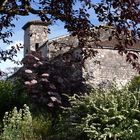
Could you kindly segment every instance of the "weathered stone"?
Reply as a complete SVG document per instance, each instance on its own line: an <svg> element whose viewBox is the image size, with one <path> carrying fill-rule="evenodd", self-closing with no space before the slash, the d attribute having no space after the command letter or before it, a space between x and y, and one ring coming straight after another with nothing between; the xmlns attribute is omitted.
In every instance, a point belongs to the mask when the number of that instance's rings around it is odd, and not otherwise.
<svg viewBox="0 0 140 140"><path fill-rule="evenodd" d="M98 54L93 58L88 58L85 62L84 67L80 64L80 60L83 58L81 54L81 49L76 48L78 44L78 41L76 37L73 37L69 35L62 36L48 41L46 32L43 32L43 29L47 30L47 29L46 25L42 24L33 24L33 22L31 22L30 26L26 26L25 30L24 41L25 46L24 51L25 49L24 54L27 54L26 50L35 50L35 44L39 42L39 47L37 51L39 51L43 54L41 55L48 58L46 59L49 60L54 66L50 69L53 76L53 72L58 74L53 77L56 77L56 81L61 84L62 87L66 89L72 88L72 87L80 85L79 83L84 81L82 80L85 79L85 83L89 84L93 86L98 86L105 85L105 83L110 83L114 81L119 85L124 85L129 81L136 75L138 75L137 71L133 69L131 65L126 62L125 58L127 57L119 55L117 50L113 50L113 46L111 49L107 46L114 45L112 41L108 43L107 39L103 39L103 40L104 41L100 43L102 44L104 49L94 49L98 51ZM71 46L74 46L73 50L70 50ZM79 61L78 63L75 61ZM138 46L138 44L135 45ZM72 65L71 63L72 60ZM62 78L57 78L60 77Z"/></svg>

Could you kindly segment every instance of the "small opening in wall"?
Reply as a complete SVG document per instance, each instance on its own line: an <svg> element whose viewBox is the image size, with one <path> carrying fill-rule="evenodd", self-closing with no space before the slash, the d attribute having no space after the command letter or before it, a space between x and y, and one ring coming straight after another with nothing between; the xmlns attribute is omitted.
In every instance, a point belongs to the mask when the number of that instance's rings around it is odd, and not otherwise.
<svg viewBox="0 0 140 140"><path fill-rule="evenodd" d="M39 46L39 43L35 43L35 50L38 50Z"/></svg>

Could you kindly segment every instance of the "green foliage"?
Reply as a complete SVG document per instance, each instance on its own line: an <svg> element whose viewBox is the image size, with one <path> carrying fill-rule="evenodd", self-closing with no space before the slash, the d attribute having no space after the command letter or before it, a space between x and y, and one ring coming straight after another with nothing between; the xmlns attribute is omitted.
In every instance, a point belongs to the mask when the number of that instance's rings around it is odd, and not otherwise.
<svg viewBox="0 0 140 140"><path fill-rule="evenodd" d="M139 91L140 89L140 76L136 76L130 81L128 89L133 92L134 91Z"/></svg>
<svg viewBox="0 0 140 140"><path fill-rule="evenodd" d="M83 140L89 139L92 140L139 140L140 138L140 94L139 92L135 92L133 93L126 89L120 90L115 89L117 88L113 88L109 91L101 91L99 90L93 91L88 95L80 97L76 95L75 96L70 98L71 106L72 107L63 112L65 116L60 119L60 123L58 127L58 136L63 136L63 139L74 140L78 139Z"/></svg>
<svg viewBox="0 0 140 140"><path fill-rule="evenodd" d="M14 107L15 106L19 108L21 108L26 102L27 104L28 99L27 101L27 97L23 88L20 83L21 82L16 81L18 82L13 83L9 81L0 81L0 111L1 111L0 115L0 119L1 121L6 111L9 111L13 109Z"/></svg>
<svg viewBox="0 0 140 140"><path fill-rule="evenodd" d="M6 112L3 120L3 126L4 124L3 132L1 136L1 139L4 140L33 140L33 133L32 122L32 118L31 114L29 110L29 107L26 105L24 105L24 108L19 110L19 112L16 107L14 108L12 112Z"/></svg>
<svg viewBox="0 0 140 140"><path fill-rule="evenodd" d="M43 139L42 140L49 136L49 135L53 135L52 128L52 119L51 118L47 116L48 117L41 115L37 115L39 116L35 116L33 119L33 124L32 122L33 126L34 132L36 135L37 136L41 138L39 139Z"/></svg>

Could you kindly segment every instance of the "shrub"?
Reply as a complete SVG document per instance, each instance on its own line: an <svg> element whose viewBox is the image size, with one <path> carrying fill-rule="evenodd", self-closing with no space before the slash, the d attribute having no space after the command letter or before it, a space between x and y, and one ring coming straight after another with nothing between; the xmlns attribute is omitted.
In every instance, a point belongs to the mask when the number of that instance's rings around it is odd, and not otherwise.
<svg viewBox="0 0 140 140"><path fill-rule="evenodd" d="M120 90L115 89L117 88L113 88L109 91L101 91L99 90L93 91L88 95L80 97L76 95L70 98L71 106L71 108L67 109L64 113L65 117L61 118L58 130L58 136L63 136L63 139L67 140L73 140L77 139L84 140L88 139L93 140L139 140L140 138L140 92L136 92L132 93L126 89Z"/></svg>
<svg viewBox="0 0 140 140"><path fill-rule="evenodd" d="M135 76L130 82L128 88L131 92L135 91L139 91L140 89L140 76Z"/></svg>
<svg viewBox="0 0 140 140"><path fill-rule="evenodd" d="M29 110L29 107L26 105L24 105L24 108L19 110L19 112L16 107L14 108L12 112L6 112L4 117L3 122L4 127L3 128L3 132L1 136L1 139L4 140L33 140L33 133L32 122L32 118L31 114Z"/></svg>
<svg viewBox="0 0 140 140"><path fill-rule="evenodd" d="M53 133L52 124L52 120L49 116L45 116L40 114L37 116L33 117L33 126L34 132L38 138L39 136L40 138L40 139L44 140L45 138L51 135L53 135L54 131Z"/></svg>
<svg viewBox="0 0 140 140"><path fill-rule="evenodd" d="M26 102L27 104L28 99L27 101L27 97L21 85L18 81L13 84L12 82L8 81L0 81L0 111L1 111L0 115L0 119L1 121L5 113L6 112L12 110L14 107L15 106L19 108L21 108Z"/></svg>

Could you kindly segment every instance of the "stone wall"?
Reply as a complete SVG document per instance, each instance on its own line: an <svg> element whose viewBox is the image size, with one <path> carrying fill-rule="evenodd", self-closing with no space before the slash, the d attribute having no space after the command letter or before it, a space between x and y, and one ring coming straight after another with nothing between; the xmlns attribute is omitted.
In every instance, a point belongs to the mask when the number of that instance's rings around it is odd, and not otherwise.
<svg viewBox="0 0 140 140"><path fill-rule="evenodd" d="M52 44L51 43L49 47L48 45L48 52L49 60L51 60L51 58L55 59L59 66L61 65L63 66L65 65L61 63L65 63L63 59L63 58L68 60L66 61L72 60L73 64L76 68L74 69L76 70L71 73L67 75L71 76L66 79L73 79L70 77L76 77L75 80L79 81L79 79L85 79L86 83L91 85L95 87L96 86L109 85L113 82L117 82L115 83L119 86L124 85L130 81L134 76L138 75L138 72L132 68L131 63L130 65L127 61L126 63L126 57L125 55L123 56L120 55L117 50L113 50L113 48L96 49L94 49L98 51L98 54L93 58L88 58L85 62L84 67L79 65L79 61L77 65L76 62L76 61L82 59L81 52L81 50L75 47L71 50L69 46L75 46L77 45L72 42L75 42L76 44L76 39L72 37L67 36L54 41L56 41L60 42L57 44L56 42L55 46ZM65 43L67 48L63 48L61 43ZM59 48L62 47L62 49ZM80 76L82 77L77 77Z"/></svg>
<svg viewBox="0 0 140 140"><path fill-rule="evenodd" d="M87 83L88 83L95 86L115 81L118 85L124 85L129 81L135 76L138 75L138 72L132 68L131 63L130 65L127 61L126 63L126 56L121 56L118 52L117 50L105 49L97 49L98 53L95 57L91 59L87 59L85 63L85 69L83 69L83 75L87 81Z"/></svg>
<svg viewBox="0 0 140 140"><path fill-rule="evenodd" d="M75 37L68 35L63 36L50 40L47 43L47 26L35 24L36 25L32 24L28 27L24 27L25 31L25 36L24 41L25 47L24 49L26 54L26 50L30 51L31 50L36 51L35 46L36 43L39 43L39 46L41 46L38 51L40 51L44 57L47 57L47 60L51 61L55 64L57 68L64 69L65 69L65 64L70 65L68 66L70 71L68 75L66 73L66 79L72 79L70 80L71 82L73 78L74 80L75 81L80 81L81 79L85 79L87 83L93 86L102 85L102 84L111 82L115 81L117 84L122 85L126 84L131 79L136 75L138 75L137 71L134 70L131 65L126 62L126 57L124 56L119 55L117 50L109 49L96 49L99 53L93 58L88 58L85 63L85 65L83 68L78 61L78 65L74 59L82 59L81 52L80 54L81 51L77 49L78 43L79 43L76 37ZM113 47L116 42L114 40L110 41L107 41L109 40L103 37L106 37L106 32L102 38L103 39L101 45L104 47L111 46ZM133 48L138 48L139 44L139 42L136 44L134 44ZM70 64L69 60L73 59L71 60L75 63L74 64ZM58 72L63 74L61 70Z"/></svg>
<svg viewBox="0 0 140 140"><path fill-rule="evenodd" d="M39 46L43 45L47 40L47 35L48 35L47 31L48 27L43 26L39 25L31 25L30 28L30 36L31 34L30 41L30 46L34 47L35 45L35 43L39 43Z"/></svg>
<svg viewBox="0 0 140 140"><path fill-rule="evenodd" d="M48 28L47 26L37 25L31 24L29 27L25 28L24 39L24 57L25 55L25 54L30 52L31 51L37 51L35 50L40 48L39 47L43 45L47 40L47 34L48 34L47 32Z"/></svg>
<svg viewBox="0 0 140 140"><path fill-rule="evenodd" d="M56 68L53 73L59 73L59 77L63 77L61 81L63 81L61 84L64 86L62 87L66 86L65 90L68 89L76 88L77 85L82 85L82 83L85 83L90 85L94 87L108 87L112 85L112 82L116 83L119 87L129 82L134 76L138 75L138 73L134 68L133 70L132 65L127 62L126 61L126 56L121 56L118 52L117 50L107 49L95 49L99 52L98 53L95 58L88 58L85 62L83 67L80 62L81 61L77 61L78 53L82 52L78 49L74 49L71 55L71 61L70 63L69 59L64 60L64 56L68 54L69 56L69 52L59 55L51 61L52 63Z"/></svg>

